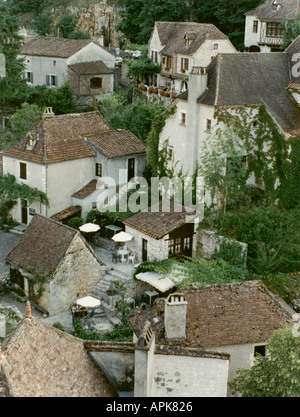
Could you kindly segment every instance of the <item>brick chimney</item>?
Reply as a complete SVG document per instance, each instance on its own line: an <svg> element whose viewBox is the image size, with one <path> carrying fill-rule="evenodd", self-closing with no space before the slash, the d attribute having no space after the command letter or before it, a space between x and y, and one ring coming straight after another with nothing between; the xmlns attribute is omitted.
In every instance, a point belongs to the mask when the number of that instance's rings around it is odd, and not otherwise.
<svg viewBox="0 0 300 417"><path fill-rule="evenodd" d="M165 337L167 341L185 340L186 336L186 326L187 302L183 293L174 293L169 295L165 302L164 325L165 323Z"/></svg>

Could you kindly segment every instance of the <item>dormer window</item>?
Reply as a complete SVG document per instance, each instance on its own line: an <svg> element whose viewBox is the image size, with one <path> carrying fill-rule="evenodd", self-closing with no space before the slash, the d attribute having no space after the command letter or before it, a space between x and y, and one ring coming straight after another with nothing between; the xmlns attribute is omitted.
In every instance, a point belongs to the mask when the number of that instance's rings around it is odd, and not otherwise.
<svg viewBox="0 0 300 417"><path fill-rule="evenodd" d="M36 144L37 138L35 138L31 135L29 135L27 139L26 146L26 150L32 150L35 145Z"/></svg>
<svg viewBox="0 0 300 417"><path fill-rule="evenodd" d="M272 7L274 11L276 11L280 9L281 5L280 1L278 0L274 0L272 4Z"/></svg>

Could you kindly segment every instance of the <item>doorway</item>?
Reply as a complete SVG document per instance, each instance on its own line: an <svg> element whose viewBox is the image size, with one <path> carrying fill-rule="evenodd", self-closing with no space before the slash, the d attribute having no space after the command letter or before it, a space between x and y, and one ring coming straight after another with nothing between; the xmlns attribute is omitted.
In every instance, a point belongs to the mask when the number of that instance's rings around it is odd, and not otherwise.
<svg viewBox="0 0 300 417"><path fill-rule="evenodd" d="M28 224L28 213L27 200L22 199L21 202L21 223L26 224Z"/></svg>
<svg viewBox="0 0 300 417"><path fill-rule="evenodd" d="M128 161L128 176L127 181L129 182L135 175L135 158L129 158Z"/></svg>
<svg viewBox="0 0 300 417"><path fill-rule="evenodd" d="M146 239L142 239L142 262L146 262L148 259L148 241Z"/></svg>

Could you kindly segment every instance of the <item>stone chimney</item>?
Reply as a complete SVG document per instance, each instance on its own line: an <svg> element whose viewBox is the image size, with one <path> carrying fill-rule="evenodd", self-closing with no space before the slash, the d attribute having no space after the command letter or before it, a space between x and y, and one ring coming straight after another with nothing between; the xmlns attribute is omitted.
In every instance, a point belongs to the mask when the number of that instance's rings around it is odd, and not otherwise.
<svg viewBox="0 0 300 417"><path fill-rule="evenodd" d="M193 66L189 75L188 99L187 114L187 135L189 146L186 152L185 159L186 165L190 167L189 175L193 175L194 171L195 171L199 153L199 132L200 110L200 106L197 102L197 99L206 91L208 83L208 76L207 71L205 67L199 67Z"/></svg>
<svg viewBox="0 0 300 417"><path fill-rule="evenodd" d="M42 117L51 117L55 116L55 114L52 109L52 107L46 107L45 109Z"/></svg>
<svg viewBox="0 0 300 417"><path fill-rule="evenodd" d="M204 93L207 88L208 80L208 76L207 72L206 67L199 67L193 66L189 75L188 99L190 103L190 99L194 104L196 102L198 97L199 97Z"/></svg>
<svg viewBox="0 0 300 417"><path fill-rule="evenodd" d="M172 293L165 301L165 311L164 315L165 333L165 337L167 341L185 340L186 336L186 325L187 303L184 294L180 293Z"/></svg>
<svg viewBox="0 0 300 417"><path fill-rule="evenodd" d="M143 329L135 347L135 366L134 389L135 397L145 397L152 396L153 370L153 365L155 345L155 336L152 329L149 321L146 321Z"/></svg>

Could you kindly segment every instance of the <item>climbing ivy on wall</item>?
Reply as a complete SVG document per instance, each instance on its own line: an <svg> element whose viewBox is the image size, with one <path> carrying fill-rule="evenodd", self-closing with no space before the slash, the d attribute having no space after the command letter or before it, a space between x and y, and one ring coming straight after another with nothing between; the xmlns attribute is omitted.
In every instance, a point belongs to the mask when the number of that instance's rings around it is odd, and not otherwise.
<svg viewBox="0 0 300 417"><path fill-rule="evenodd" d="M220 108L216 110L215 117L219 123L222 122L230 129L234 130L243 144L244 151L247 155L246 171L243 180L248 179L253 175L256 184L264 187L264 198L266 202L270 203L275 201L278 197L279 190L277 186L278 183L286 183L286 175L288 164L290 145L271 117L266 110L264 106L253 106L251 109L244 107L235 108L234 114L226 108ZM249 124L249 119L252 120Z"/></svg>

